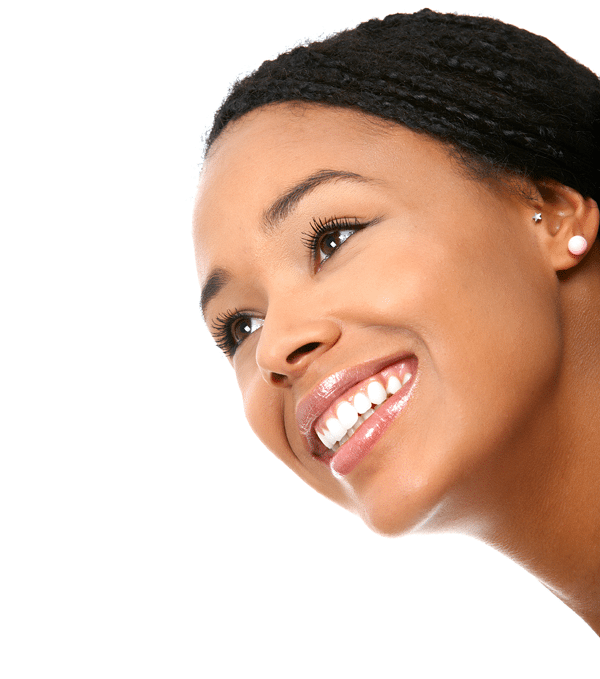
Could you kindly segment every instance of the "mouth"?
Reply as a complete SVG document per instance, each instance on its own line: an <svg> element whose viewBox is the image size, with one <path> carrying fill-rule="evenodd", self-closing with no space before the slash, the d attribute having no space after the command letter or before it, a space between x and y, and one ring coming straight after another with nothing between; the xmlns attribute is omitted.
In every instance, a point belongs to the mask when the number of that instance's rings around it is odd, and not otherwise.
<svg viewBox="0 0 600 679"><path fill-rule="evenodd" d="M366 456L407 402L416 379L418 362L415 356L404 356L390 360L381 359L342 371L327 378L298 405L297 414L301 433L314 457L329 465L334 475L345 476Z"/></svg>

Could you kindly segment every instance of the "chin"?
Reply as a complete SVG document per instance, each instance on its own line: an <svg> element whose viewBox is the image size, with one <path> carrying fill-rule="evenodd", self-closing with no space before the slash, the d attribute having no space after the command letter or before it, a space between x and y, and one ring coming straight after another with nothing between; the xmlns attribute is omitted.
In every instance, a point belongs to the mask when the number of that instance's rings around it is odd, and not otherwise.
<svg viewBox="0 0 600 679"><path fill-rule="evenodd" d="M470 532L470 528L481 519L480 513L481 507L477 498L481 483L481 477L488 478L490 458L497 458L495 451L478 447L476 455L471 448L457 445L449 448L436 447L429 451L419 446L418 462L413 457L412 464L405 448L402 454L376 456L372 465L357 468L345 481L352 489L354 511L373 532L386 537L396 537L413 533Z"/></svg>
<svg viewBox="0 0 600 679"><path fill-rule="evenodd" d="M387 477L378 483L373 479L369 486L362 487L356 501L355 512L373 532L386 537L396 537L416 532L429 530L429 526L439 517L439 509L444 502L440 497L444 494L425 478L415 478L400 480Z"/></svg>
<svg viewBox="0 0 600 679"><path fill-rule="evenodd" d="M388 503L380 503L375 507L361 507L359 514L367 526L367 527L377 534L386 537L399 537L410 533L417 532L428 522L431 512L405 511L405 507L399 508L394 502Z"/></svg>

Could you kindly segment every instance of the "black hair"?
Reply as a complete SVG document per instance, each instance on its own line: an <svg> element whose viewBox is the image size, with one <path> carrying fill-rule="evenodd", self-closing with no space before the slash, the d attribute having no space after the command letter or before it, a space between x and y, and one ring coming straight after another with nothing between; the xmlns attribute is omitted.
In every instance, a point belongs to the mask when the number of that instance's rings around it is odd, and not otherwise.
<svg viewBox="0 0 600 679"><path fill-rule="evenodd" d="M597 76L543 37L490 18L443 14L426 9L413 14L393 14L382 20L373 19L324 40L299 46L260 66L254 73L235 83L217 113L206 143L207 152L226 125L256 108L276 102L308 102L353 108L431 135L454 148L463 162L480 175L499 173L527 177L534 181L552 179L600 201L600 82Z"/></svg>

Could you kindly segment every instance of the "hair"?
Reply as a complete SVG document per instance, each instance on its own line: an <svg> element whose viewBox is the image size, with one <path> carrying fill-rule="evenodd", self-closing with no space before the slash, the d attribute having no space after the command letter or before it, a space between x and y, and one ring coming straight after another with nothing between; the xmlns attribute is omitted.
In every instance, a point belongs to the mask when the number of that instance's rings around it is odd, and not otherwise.
<svg viewBox="0 0 600 679"><path fill-rule="evenodd" d="M217 112L206 142L206 152L227 125L256 108L279 102L303 102L350 108L429 134L450 146L463 164L477 176L526 177L533 181L555 180L600 201L600 81L592 71L574 60L545 38L490 18L443 14L424 9L414 14L393 14L382 20L374 19L320 41L299 46L262 65L250 75L236 82Z"/></svg>

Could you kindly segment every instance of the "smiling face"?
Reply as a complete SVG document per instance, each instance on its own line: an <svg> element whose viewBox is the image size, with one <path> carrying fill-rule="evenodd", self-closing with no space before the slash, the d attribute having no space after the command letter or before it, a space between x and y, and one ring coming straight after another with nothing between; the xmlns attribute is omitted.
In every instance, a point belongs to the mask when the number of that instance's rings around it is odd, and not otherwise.
<svg viewBox="0 0 600 679"><path fill-rule="evenodd" d="M471 520L528 466L522 461L535 444L541 416L552 409L561 345L556 299L556 277L542 254L533 207L507 191L469 179L442 145L428 137L347 110L320 106L277 104L252 112L228 127L213 146L204 168L195 213L195 239L200 283L204 287L205 317L219 344L231 355L250 425L267 447L315 489L361 515L376 530L392 534L418 527L442 527Z"/></svg>

